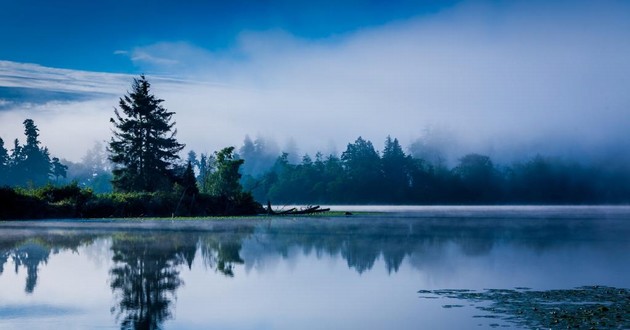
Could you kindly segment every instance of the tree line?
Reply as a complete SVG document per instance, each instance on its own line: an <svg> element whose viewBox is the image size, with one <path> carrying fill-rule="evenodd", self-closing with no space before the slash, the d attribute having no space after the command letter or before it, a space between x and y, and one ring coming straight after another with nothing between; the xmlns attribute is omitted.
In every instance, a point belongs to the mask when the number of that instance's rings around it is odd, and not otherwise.
<svg viewBox="0 0 630 330"><path fill-rule="evenodd" d="M538 155L527 160L507 165L496 164L488 155L472 153L459 158L456 165L449 167L437 157L428 159L406 153L397 139L388 136L380 153L370 141L359 137L338 156L333 154L326 156L318 152L313 158L306 153L298 163L289 162L288 153L281 154L269 168L261 173L244 173L242 183L246 190L250 190L258 201L270 200L277 203L406 204L574 204L601 203L630 203L630 172L627 168L586 165L576 162ZM241 150L247 165L248 155L265 154L262 150L257 150L247 138Z"/></svg>
<svg viewBox="0 0 630 330"><path fill-rule="evenodd" d="M82 163L64 162L55 157L39 142L39 130L32 119L24 120L25 144L16 139L10 152L0 138L0 186L15 186L34 189L30 192L4 188L3 196L10 199L22 194L20 205L25 208L38 201L49 206L30 209L31 216L41 217L51 212L56 215L95 216L198 215L252 213L260 211L262 206L258 202L288 203L385 204L523 204L618 203L630 202L630 171L624 167L594 166L538 155L526 161L505 165L496 164L488 155L471 153L461 157L455 165L450 167L439 157L439 150L424 150L406 153L397 139L388 136L381 151L376 150L372 142L361 137L348 145L341 155L316 153L314 158L307 154L296 162L296 149L278 154L278 148L263 139L246 137L242 148L228 147L211 154L200 154L190 151L185 161L179 157L185 145L177 140L174 113L163 106L163 100L155 96L145 76L133 80L130 92L120 98L110 122L113 126L113 134L105 149L98 144L86 154ZM54 188L55 184L67 183L75 179L71 186ZM54 187L40 188L47 184Z"/></svg>
<svg viewBox="0 0 630 330"><path fill-rule="evenodd" d="M26 140L26 144L21 144L17 137L14 141L13 146L10 153L5 146L4 140L0 137L0 186L22 186L35 187L43 185L51 181L59 181L60 178L65 178L67 173L67 166L61 163L60 159L56 157L51 157L50 153L47 147L42 147L39 138L39 130L32 119L26 119L23 123Z"/></svg>

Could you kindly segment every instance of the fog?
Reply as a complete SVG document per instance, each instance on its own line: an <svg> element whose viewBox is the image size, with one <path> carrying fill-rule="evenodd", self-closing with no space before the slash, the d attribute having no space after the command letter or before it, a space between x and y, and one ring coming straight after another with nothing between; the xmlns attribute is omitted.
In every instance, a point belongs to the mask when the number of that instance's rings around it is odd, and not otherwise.
<svg viewBox="0 0 630 330"><path fill-rule="evenodd" d="M157 96L164 99L166 108L175 112L179 140L198 152L210 152L228 145L240 146L246 134L274 139L282 146L294 140L301 152L344 150L346 144L362 136L380 147L388 134L398 138L405 147L430 132L448 136L445 146L455 157L474 150L504 161L537 153L603 159L628 154L630 139L630 3L618 1L559 1L551 3L534 1L465 2L437 13L358 30L324 39L301 39L281 30L243 31L234 47L219 51L203 49L189 43L169 41L115 52L117 56L126 56L148 75ZM0 135L7 145L16 137L23 139L22 120L32 118L39 127L42 141L55 155L77 161L95 141L109 139L111 126L108 120L118 99L130 88L132 76L106 73L53 69L30 64L0 62L0 86L71 92L90 97L58 99L53 96L34 101L17 93L9 97L0 94Z"/></svg>

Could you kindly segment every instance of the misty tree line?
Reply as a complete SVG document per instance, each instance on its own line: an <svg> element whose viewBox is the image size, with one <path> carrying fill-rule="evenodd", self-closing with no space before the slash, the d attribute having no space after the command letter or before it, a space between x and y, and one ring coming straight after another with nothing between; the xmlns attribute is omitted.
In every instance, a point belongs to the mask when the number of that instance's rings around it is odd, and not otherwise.
<svg viewBox="0 0 630 330"><path fill-rule="evenodd" d="M245 189L251 191L258 202L269 200L275 203L376 203L399 204L475 204L530 203L557 204L580 203L621 203L630 201L630 174L626 168L585 165L575 162L537 155L525 161L504 165L497 164L488 156L474 153L463 155L453 167L448 167L439 155L439 150L426 150L415 144L410 147L411 154L405 153L398 140L387 136L381 153L377 151L371 142L360 137L348 145L340 157L333 154L326 156L318 152L313 158L307 154L297 163L291 162L287 152L275 157L265 150L266 142L260 138L253 141L247 137L238 154L244 161L242 182Z"/></svg>
<svg viewBox="0 0 630 330"><path fill-rule="evenodd" d="M60 159L56 157L51 157L50 153L47 147L42 147L39 138L39 130L32 119L26 119L23 123L25 131L26 143L21 145L17 138L14 140L13 147L9 152L5 146L3 139L0 137L0 186L7 185L11 185L29 187L34 187L43 185L51 181L57 182L61 179L66 177L67 173L67 166L61 163Z"/></svg>

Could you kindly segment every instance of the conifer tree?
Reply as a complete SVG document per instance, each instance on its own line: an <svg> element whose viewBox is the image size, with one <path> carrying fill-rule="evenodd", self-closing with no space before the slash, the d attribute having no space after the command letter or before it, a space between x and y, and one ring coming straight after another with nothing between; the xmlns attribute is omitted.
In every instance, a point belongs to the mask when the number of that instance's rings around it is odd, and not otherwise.
<svg viewBox="0 0 630 330"><path fill-rule="evenodd" d="M174 113L167 111L162 105L163 100L155 97L150 91L150 84L143 74L139 79L133 79L132 90L119 100L119 107L114 110L115 116L109 120L114 124L114 132L108 147L110 154L109 158L114 165L112 184L117 191L146 191L150 192L170 189L175 179L173 168L174 162L179 159L178 153L185 147L174 138L177 132L174 128L175 122L171 120Z"/></svg>
<svg viewBox="0 0 630 330"><path fill-rule="evenodd" d="M4 145L4 141L1 137L0 140L0 186L7 185L8 183L9 163L8 165L9 159L8 150L7 150Z"/></svg>
<svg viewBox="0 0 630 330"><path fill-rule="evenodd" d="M51 167L51 175L54 176L56 182L58 182L60 177L65 178L67 177L67 172L68 166L61 163L59 158L55 157L52 158Z"/></svg>
<svg viewBox="0 0 630 330"><path fill-rule="evenodd" d="M398 140L387 135L381 159L384 183L383 184L383 199L389 202L398 203L402 202L402 199L407 188L409 188L411 180L410 179L409 165L411 164L411 158L406 155L405 154Z"/></svg>
<svg viewBox="0 0 630 330"><path fill-rule="evenodd" d="M200 192L197 186L197 182L193 168L192 163L188 160L186 168L182 176L181 183L185 190L187 194L192 195L196 195Z"/></svg>
<svg viewBox="0 0 630 330"><path fill-rule="evenodd" d="M19 167L19 171L23 175L19 180L21 184L25 184L39 186L46 184L51 173L51 167L50 154L47 148L40 147L39 134L39 130L32 119L26 119L23 123L25 128L26 144L19 149L16 140L16 148L20 154L15 165Z"/></svg>

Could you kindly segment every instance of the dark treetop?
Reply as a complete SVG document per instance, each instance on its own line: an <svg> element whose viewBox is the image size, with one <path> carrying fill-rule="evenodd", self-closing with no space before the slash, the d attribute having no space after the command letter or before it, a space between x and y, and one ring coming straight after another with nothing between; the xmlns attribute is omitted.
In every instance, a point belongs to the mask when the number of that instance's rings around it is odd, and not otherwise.
<svg viewBox="0 0 630 330"><path fill-rule="evenodd" d="M156 98L150 91L150 84L143 75L138 79L134 79L131 91L119 100L119 109L115 109L115 117L109 120L115 125L114 134L109 144L110 159L115 165L113 183L115 189L119 191L157 191L169 189L174 181L173 162L179 159L178 153L184 148L183 144L178 143L175 137L177 131L174 127L175 123L172 119L174 112L167 111L161 104L164 100Z"/></svg>

